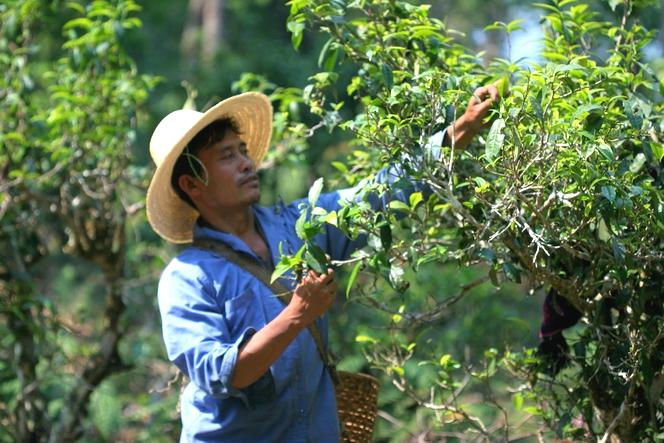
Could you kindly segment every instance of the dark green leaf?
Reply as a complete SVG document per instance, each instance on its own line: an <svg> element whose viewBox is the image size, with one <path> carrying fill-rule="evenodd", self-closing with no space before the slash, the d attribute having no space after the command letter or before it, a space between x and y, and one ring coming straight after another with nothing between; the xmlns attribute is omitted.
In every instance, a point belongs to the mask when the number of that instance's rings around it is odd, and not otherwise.
<svg viewBox="0 0 664 443"><path fill-rule="evenodd" d="M613 252L614 257L618 263L622 266L625 264L625 250L623 245L614 237L613 236L611 240Z"/></svg>
<svg viewBox="0 0 664 443"><path fill-rule="evenodd" d="M614 187L612 186L602 186L601 188L601 192L604 197L612 203L614 203L616 198L616 191Z"/></svg>
<svg viewBox="0 0 664 443"><path fill-rule="evenodd" d="M503 266L503 271L505 275L508 279L517 283L521 283L521 273L519 269L515 267L512 263L504 263Z"/></svg>
<svg viewBox="0 0 664 443"><path fill-rule="evenodd" d="M643 119L642 112L638 98L632 96L632 98L624 102L624 110L627 117L631 125L636 129L641 129L643 125Z"/></svg>
<svg viewBox="0 0 664 443"><path fill-rule="evenodd" d="M388 65L384 64L381 67L381 72L386 85L387 85L388 89L392 89L393 85L393 75L392 71L389 67Z"/></svg>
<svg viewBox="0 0 664 443"><path fill-rule="evenodd" d="M313 243L308 243L307 247L307 251L305 254L305 260L308 266L316 272L320 274L326 273L328 268L328 261L326 256L322 249L317 245Z"/></svg>
<svg viewBox="0 0 664 443"><path fill-rule="evenodd" d="M380 234L381 242L383 249L387 251L391 248L392 244L392 233L391 228L389 223L385 222L380 226Z"/></svg>

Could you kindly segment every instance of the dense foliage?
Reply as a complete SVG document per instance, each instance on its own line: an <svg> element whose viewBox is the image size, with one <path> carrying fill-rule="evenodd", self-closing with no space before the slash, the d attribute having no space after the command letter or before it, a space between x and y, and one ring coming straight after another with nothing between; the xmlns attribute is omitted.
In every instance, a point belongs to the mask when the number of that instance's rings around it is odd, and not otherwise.
<svg viewBox="0 0 664 443"><path fill-rule="evenodd" d="M428 6L383 0L346 2L293 0L289 25L296 47L308 25L330 36L319 57L321 69L304 92L306 102L327 127L337 125L352 132L356 142L371 148L340 166L349 182L395 162L433 191L429 199L417 192L408 203L393 202L388 211L376 212L366 203L351 205L334 215L312 211L313 217L299 232L309 240L322 223L334 223L351 237L361 232L370 234L369 250L360 252L349 286L359 270L387 281L398 295L386 301L385 292L367 289L362 296L376 307L392 312L393 343L364 337L372 363L392 375L395 384L428 408L462 416L468 431L494 438L493 431L469 414L458 396L464 372L478 380L491 380L497 363L530 383L522 393L536 402L532 409L562 435L583 438L614 435L627 442L661 437L664 415L661 397L664 387L664 329L661 284L663 275L664 201L662 169L664 121L664 86L643 60L643 48L654 35L631 19L632 11L648 2L609 2L616 15L612 21L599 20L584 2L567 0L542 5L546 35L540 63L517 64L498 58L485 69L478 58L454 42L443 23L428 16ZM543 287L564 297L583 314L585 326L574 341L571 367L554 379L541 373L529 354L487 352L488 368L460 370L450 355L439 355L437 375L418 391L407 365L420 342L409 338L457 299L440 293L425 310L411 303L403 268L417 272L424 262L435 261L467 266L485 262L492 283L525 278L531 288ZM428 138L460 115L476 87L498 80L500 86L510 81L510 94L494 109L488 134L469 149L459 153L454 143L435 159L426 148ZM304 261L315 262L320 255L310 243L302 255ZM511 427L503 406L495 405L506 417L499 431L507 438ZM519 22L494 24L509 35L518 28ZM348 94L358 105L344 114L343 95ZM336 69L354 65L348 80L342 80ZM296 265L298 256L283 261L284 266ZM406 224L396 217L406 213ZM521 392L514 403L522 405Z"/></svg>

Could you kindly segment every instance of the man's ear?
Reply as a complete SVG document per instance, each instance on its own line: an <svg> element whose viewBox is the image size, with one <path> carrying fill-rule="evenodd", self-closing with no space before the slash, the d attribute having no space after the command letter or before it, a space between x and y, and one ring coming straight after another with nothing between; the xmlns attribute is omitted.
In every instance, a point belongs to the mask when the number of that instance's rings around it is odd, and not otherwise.
<svg viewBox="0 0 664 443"><path fill-rule="evenodd" d="M191 198L195 196L200 194L200 188L202 184L200 181L187 174L182 174L178 179L178 184L181 190L187 194Z"/></svg>

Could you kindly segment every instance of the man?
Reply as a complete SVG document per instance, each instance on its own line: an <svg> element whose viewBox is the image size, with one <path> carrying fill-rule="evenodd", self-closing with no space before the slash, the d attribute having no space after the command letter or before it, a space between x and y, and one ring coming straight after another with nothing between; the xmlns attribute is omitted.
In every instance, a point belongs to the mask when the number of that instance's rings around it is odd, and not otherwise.
<svg viewBox="0 0 664 443"><path fill-rule="evenodd" d="M339 442L339 427L332 381L307 327L314 322L327 343L327 321L325 313L332 304L337 287L332 269L321 275L310 271L300 282L284 281L293 291L292 300L286 305L252 274L211 250L190 246L170 262L161 276L158 293L164 338L169 358L191 381L181 397L183 427L180 441L193 442L231 441L246 442ZM175 111L164 118L157 127L150 142L151 155L157 166L147 194L147 216L154 230L163 238L174 243L185 243L204 238L221 242L269 270L280 260L280 250L294 254L302 243L295 233L295 223L299 216L298 202L266 208L258 205L260 193L256 168L268 148L272 125L272 109L269 100L262 94L246 93L225 100L204 113L188 110ZM465 113L444 133L433 137L463 148L483 126L483 120L499 93L494 86L477 89ZM351 241L331 226L317 241L332 259L341 260L362 245L362 240ZM340 200L352 198L353 189L320 195L317 205L329 210L340 209ZM375 181L390 182L395 179L393 171L384 170L377 174Z"/></svg>

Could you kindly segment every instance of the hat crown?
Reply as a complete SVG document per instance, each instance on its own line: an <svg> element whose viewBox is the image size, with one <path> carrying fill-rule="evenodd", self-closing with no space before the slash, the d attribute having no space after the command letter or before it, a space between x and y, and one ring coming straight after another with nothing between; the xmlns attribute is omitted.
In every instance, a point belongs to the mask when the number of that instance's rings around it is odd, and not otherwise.
<svg viewBox="0 0 664 443"><path fill-rule="evenodd" d="M150 141L150 155L157 166L159 166L177 143L201 118L203 113L197 111L184 109L174 111L164 117L155 129Z"/></svg>

